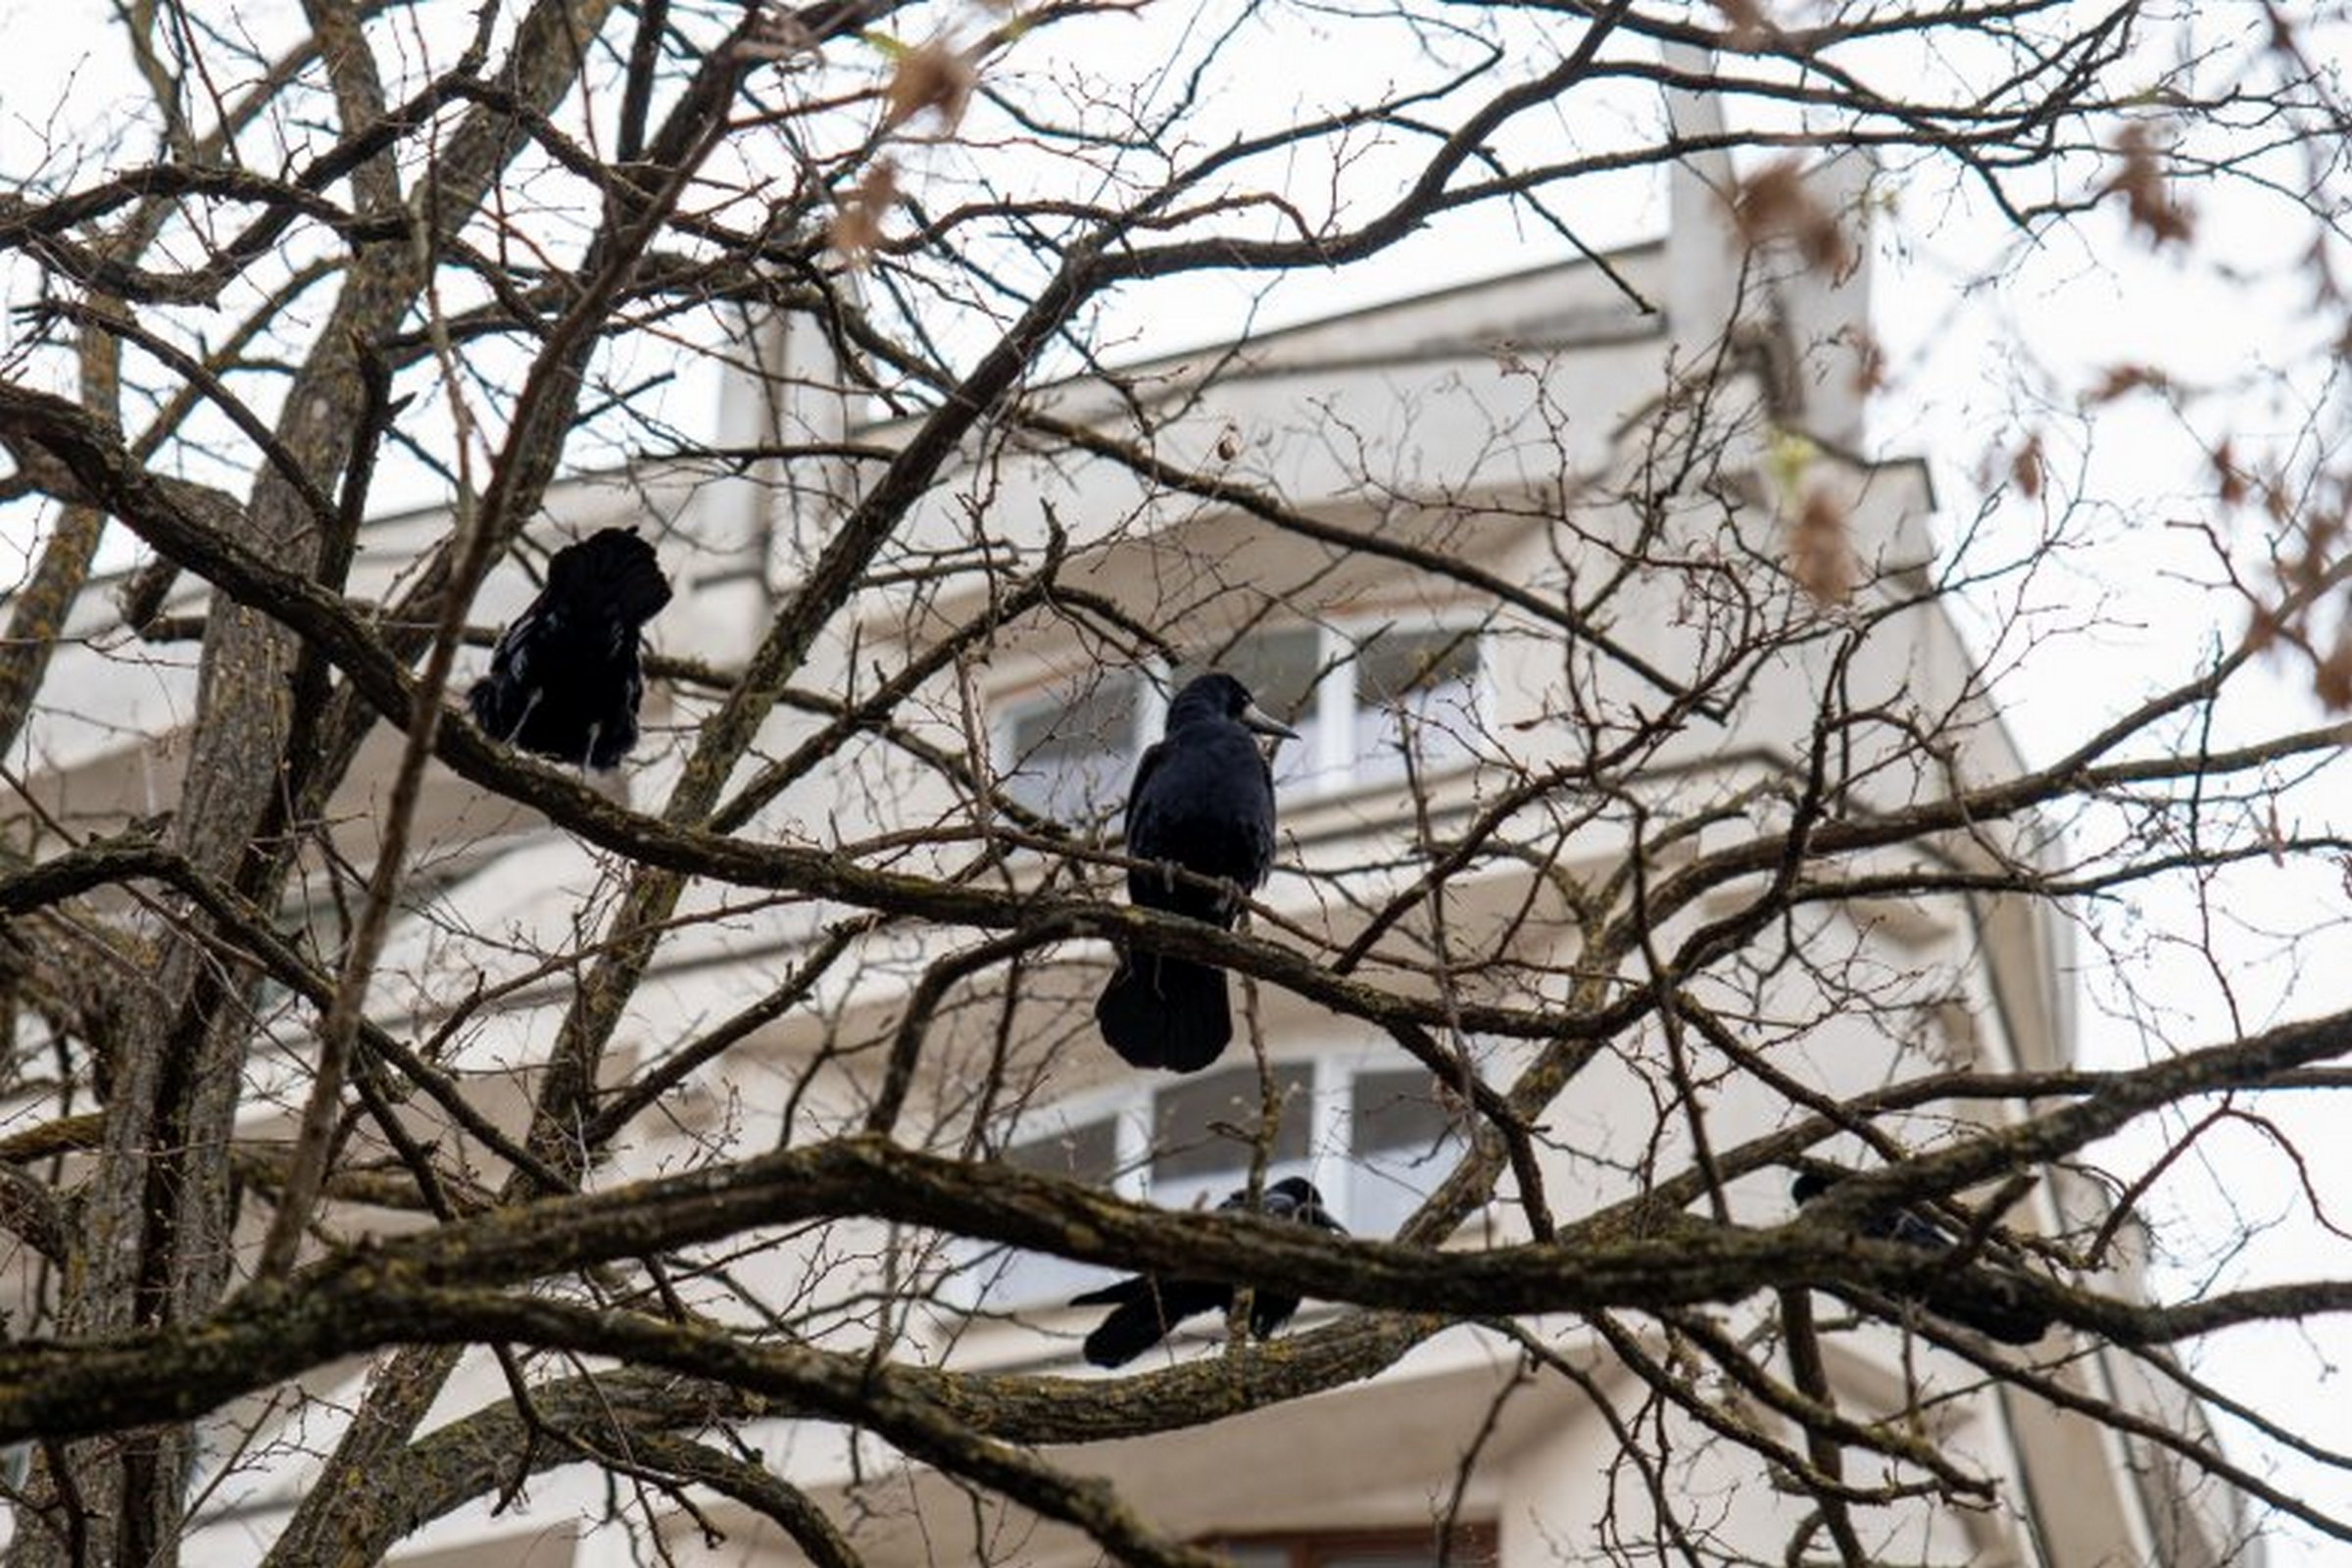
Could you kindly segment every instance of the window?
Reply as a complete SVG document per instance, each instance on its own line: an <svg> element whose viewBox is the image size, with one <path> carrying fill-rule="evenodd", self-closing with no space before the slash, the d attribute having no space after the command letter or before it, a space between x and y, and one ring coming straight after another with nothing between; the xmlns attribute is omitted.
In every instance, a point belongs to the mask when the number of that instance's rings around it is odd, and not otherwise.
<svg viewBox="0 0 2352 1568"><path fill-rule="evenodd" d="M1254 1067L1243 1066L1199 1075L1160 1089L1152 1097L1152 1187L1162 1204L1169 1189L1207 1178L1241 1177L1248 1169L1267 1116L1268 1088ZM1268 1160L1273 1165L1299 1164L1308 1157L1313 1072L1311 1062L1275 1063L1268 1069L1276 1124Z"/></svg>
<svg viewBox="0 0 2352 1568"><path fill-rule="evenodd" d="M1270 1082L1276 1107L1265 1174L1268 1183L1298 1174L1314 1180L1338 1219L1356 1235L1388 1236L1451 1167L1466 1145L1432 1075L1416 1066L1396 1067L1396 1056L1337 1051L1270 1064ZM1255 1145L1266 1123L1266 1086L1254 1065L1241 1065L1163 1084L1130 1086L1024 1115L1015 1140L997 1156L1009 1164L1104 1186L1126 1197L1170 1208L1213 1207L1247 1183ZM968 1256L967 1303L1003 1308L1054 1305L1108 1280L1108 1271L1046 1254L975 1249Z"/></svg>
<svg viewBox="0 0 2352 1568"><path fill-rule="evenodd" d="M1146 718L1156 731L1161 710L1145 683L1131 673L1106 675L1081 691L1057 691L1013 707L1000 722L998 772L1010 799L1031 809L1066 820L1117 808L1123 802L1134 761L1145 744Z"/></svg>
<svg viewBox="0 0 2352 1568"><path fill-rule="evenodd" d="M1023 1169L1058 1176L1093 1185L1111 1186L1117 1173L1117 1133L1112 1121L1105 1120L1083 1124L1015 1147L1004 1153L1004 1161Z"/></svg>
<svg viewBox="0 0 2352 1568"><path fill-rule="evenodd" d="M1245 636L1220 652L1213 662L1190 657L1170 674L1169 691L1180 690L1191 678L1217 667L1243 681L1261 710L1295 729L1299 739L1282 742L1273 754L1272 764L1278 790L1292 792L1315 779L1326 760L1325 722L1319 691L1323 674L1323 633L1312 626L1276 629Z"/></svg>
<svg viewBox="0 0 2352 1568"><path fill-rule="evenodd" d="M1479 646L1475 632L1468 630L1386 630L1360 645L1355 659L1351 773L1359 780L1404 777L1408 749L1417 769L1441 766L1470 757L1478 720Z"/></svg>
<svg viewBox="0 0 2352 1568"><path fill-rule="evenodd" d="M1455 1120L1446 1107L1435 1076L1422 1068L1367 1070L1354 1075L1350 1087L1350 1165L1347 1204L1351 1223L1371 1235L1392 1235L1462 1153L1464 1146Z"/></svg>
<svg viewBox="0 0 2352 1568"><path fill-rule="evenodd" d="M1249 687L1262 709L1296 729L1299 739L1281 743L1272 756L1277 787L1287 797L1306 796L1405 778L1409 749L1417 772L1443 769L1472 758L1483 706L1480 633L1472 626L1407 628L1384 623L1357 627L1289 626L1256 631L1153 676L1134 671L1101 673L1082 689L1052 690L1007 705L997 719L998 771L1009 796L1024 806L1066 820L1114 815L1123 804L1136 759L1162 727L1166 694L1211 666L1233 673Z"/></svg>
<svg viewBox="0 0 2352 1568"><path fill-rule="evenodd" d="M1061 1120L1060 1126L1004 1149L999 1158L1018 1168L1123 1191L1120 1156L1121 1133L1116 1115L1082 1121ZM974 1298L1018 1304L1064 1299L1101 1282L1102 1270L1048 1253L989 1250L974 1255L978 1270Z"/></svg>

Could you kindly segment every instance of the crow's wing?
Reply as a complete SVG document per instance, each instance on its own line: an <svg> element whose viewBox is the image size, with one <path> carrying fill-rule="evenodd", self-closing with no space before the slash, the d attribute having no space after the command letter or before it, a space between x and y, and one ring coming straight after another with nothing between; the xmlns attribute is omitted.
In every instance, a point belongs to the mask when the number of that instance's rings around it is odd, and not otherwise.
<svg viewBox="0 0 2352 1568"><path fill-rule="evenodd" d="M1117 1305L1135 1299L1149 1292L1149 1280L1141 1276L1130 1276L1070 1298L1069 1305Z"/></svg>
<svg viewBox="0 0 2352 1568"><path fill-rule="evenodd" d="M1152 743L1141 756L1130 788L1124 815L1125 832L1131 854L1140 839L1148 843L1156 825L1154 808L1150 794L1151 784L1167 756L1167 743L1163 740Z"/></svg>

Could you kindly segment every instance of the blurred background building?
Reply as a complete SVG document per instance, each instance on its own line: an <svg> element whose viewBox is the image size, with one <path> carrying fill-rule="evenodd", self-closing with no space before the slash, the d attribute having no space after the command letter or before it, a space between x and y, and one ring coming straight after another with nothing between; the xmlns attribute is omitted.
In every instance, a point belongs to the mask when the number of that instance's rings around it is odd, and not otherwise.
<svg viewBox="0 0 2352 1568"><path fill-rule="evenodd" d="M1053 550L1069 603L959 656L835 762L764 803L748 832L790 842L859 844L901 833L908 870L957 864L994 832L1013 880L1068 879L1053 832L1108 842L1131 766L1190 667L1233 669L1301 737L1276 754L1284 834L1267 906L1343 945L1513 792L1555 772L1588 779L1514 806L1509 836L1548 847L1544 862L1482 858L1383 933L1362 977L1464 998L1565 993L1583 927L1555 872L1601 879L1635 853L1662 873L1719 838L1785 819L1826 688L1920 717L1934 748L1858 737L1852 786L1886 807L2018 766L1934 585L1933 492L1921 460L1869 460L1867 168L1818 170L1808 188L1853 242L1835 267L1740 244L1723 168L1681 171L1664 240L1072 379L1045 399L1051 417L1137 452L976 459L928 502L920 524L942 569L870 591L801 674L762 753L779 760L989 591L976 562L1030 571ZM1117 1483L1160 1528L1228 1545L1245 1568L1352 1568L1436 1561L1434 1522L1453 1521L1455 1563L1827 1559L1827 1538L1790 1547L1812 1505L1685 1411L1657 1406L1624 1349L1662 1350L1652 1327L1635 1316L1531 1325L1558 1364L1530 1376L1519 1345L1482 1330L1448 1331L1369 1383L1192 1431L1054 1455ZM951 995L905 1132L955 1152L1070 1174L1163 1206L1213 1202L1249 1176L1309 1175L1354 1233L1394 1233L1465 1147L1454 1099L1379 1032L1262 986L1239 1008L1245 1037L1215 1070L1182 1079L1124 1070L1092 1030L1105 953L1076 942ZM1874 1561L2003 1568L2211 1563L2243 1544L2231 1498L2190 1486L2156 1447L2008 1391L1968 1361L1822 1299L1828 1371L1843 1409L1905 1424L2017 1504L1976 1509L1925 1497L1862 1511ZM2031 904L1987 899L1825 905L1775 953L1810 956L1723 982L1721 999L1781 1071L1838 1097L1934 1065L2047 1069L2070 1059L2067 931ZM620 884L599 853L439 771L420 814L410 914L382 967L375 1013L419 1040L465 1009L437 1059L492 1120L520 1127L541 1049L578 977L545 959L597 930ZM610 523L641 527L680 589L659 621L646 748L612 787L658 806L702 704L842 514L850 466L761 459L725 469L677 464L565 482L538 533L551 546ZM1075 1350L1098 1312L1063 1304L1104 1275L1065 1261L844 1226L748 1247L696 1288L711 1314L957 1366L1090 1376ZM811 1138L856 1120L906 988L952 937L882 923L813 995L673 1085L598 1179L611 1182ZM78 706L44 713L16 761L57 825L90 834L172 808L196 645L129 638L91 594L58 678ZM579 1465L532 1481L516 1500L425 1519L395 1560L443 1568L607 1568L651 1560L643 1508L676 1563L790 1563L794 1550L744 1509L713 1500L696 1517ZM1098 1551L817 1422L749 1427L760 1458L835 1512L869 1565L1092 1562ZM745 1009L844 920L845 910L705 890L629 1012L618 1065ZM1594 1059L1543 1127L1549 1202L1565 1216L1628 1196L1690 1156L1661 1057ZM255 1562L336 1435L363 1368L314 1377L307 1399L224 1411L192 1562ZM887 447L899 430L840 394L819 348L761 325L746 331L718 425L721 445ZM2053 1335L2024 1355L2085 1395L2139 1405L2168 1430L2196 1421L2102 1348ZM1725 647L1772 644L1734 705L1687 711L1657 745L1635 741ZM1748 1077L1706 1085L1705 1125L1723 1145L1786 1124L1797 1109ZM416 514L370 525L353 592L370 596L445 532L446 516ZM394 739L338 802L332 854L365 867ZM415 1125L495 1189L497 1157L421 1100ZM981 758L1014 809L975 810L974 785L925 759L922 743ZM506 1395L487 1357L451 1386L427 1430ZM1735 1216L1767 1223L1789 1212L1785 1172L1730 1191ZM307 1012L283 998L281 1102L298 1105ZM1468 1070L1500 1080L1527 1048L1467 1035L1448 1042ZM322 878L288 929L330 949L343 912ZM497 572L475 618L495 630L532 592L513 568ZM1509 1183L1460 1245L1523 1237ZM1151 482L1141 459L1232 476L1228 494ZM2010 1219L2053 1232L2082 1217L2045 1188ZM1216 1354L1223 1325L1200 1320L1152 1359ZM1734 1336L1769 1334L1776 1303L1758 1298L1718 1314ZM2030 827L1943 853L2031 855ZM1575 637L1530 604L1602 606ZM401 1216L348 1200L335 1223L397 1228ZM1140 659L1129 626L1155 628L1167 651ZM1292 1334L1335 1315L1310 1302Z"/></svg>

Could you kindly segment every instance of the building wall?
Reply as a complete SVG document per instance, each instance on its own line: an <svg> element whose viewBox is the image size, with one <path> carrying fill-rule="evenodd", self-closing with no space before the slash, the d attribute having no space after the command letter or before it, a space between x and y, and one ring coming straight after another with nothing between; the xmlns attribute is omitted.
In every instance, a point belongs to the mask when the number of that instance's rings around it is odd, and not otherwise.
<svg viewBox="0 0 2352 1568"><path fill-rule="evenodd" d="M1655 525L1693 560L1719 552L1729 582L1744 549L1775 538L1774 390L1759 376L1726 386L1715 440L1743 491L1683 498L1660 520L1626 502L1649 464L1690 437L1660 388L1661 356L1705 326L1643 314L1594 269L1567 267L1273 334L1202 388L1183 355L1138 373L1187 410L1155 432L1160 453L1187 464L1232 444L1231 474L1326 522L1404 548L1455 551L1500 581L1554 599ZM1459 1454L1479 1449L1459 1512L1494 1530L1503 1568L1657 1553L1651 1487L1688 1510L1709 1542L1775 1557L1804 1510L1685 1415L1666 1418L1630 1448L1611 1424L1646 1421L1634 1381L1589 1327L1538 1325L1579 1376L1519 1385L1517 1349L1487 1332L1449 1331L1372 1383L1189 1432L1054 1456L1125 1485L1162 1529L1199 1538L1423 1525L1452 1496ZM990 529L1033 549L1057 517L1089 589L1201 643L1268 609L1354 627L1477 613L1484 720L1472 752L1428 784L1428 819L1459 824L1527 770L1574 766L1658 710L1655 683L1530 612L1201 499L1153 491L1108 462L1051 466L990 457L941 491L919 526L945 548L970 533L958 490L986 487ZM1883 1004L1878 1021L1824 1016L1822 980L1796 964L1731 993L1782 1065L1830 1095L1852 1093L1924 1061L2052 1066L2070 1050L2061 935L2037 909L1889 906L1809 919L1801 941ZM1835 1339L1838 1393L1858 1410L1928 1409L1935 1442L1996 1477L2029 1472L2039 1520L1921 1503L1872 1512L1870 1544L1891 1560L2074 1567L2141 1559L2152 1540L2140 1495L2082 1428L1985 1394L1974 1370L1881 1326ZM424 810L420 866L441 883L385 956L382 1004L428 1023L470 984L515 977L617 890L613 866L527 816L442 776ZM643 519L683 591L654 631L663 651L724 662L752 644L775 585L808 550L812 496L838 501L843 475L815 473L769 511L755 490L646 476L567 487L551 507L550 537ZM762 1148L854 1118L871 1085L857 1070L820 1075L787 1126L783 1107L824 1042L891 1016L911 977L953 937L894 928L810 1005L760 1031L671 1099L672 1137L623 1149L605 1181ZM1627 800L1671 824L1799 765L1832 673L1840 623L1784 583L1734 609L1788 643L1734 711L1692 722L1626 770ZM1093 1548L919 1474L897 1475L827 1427L768 1422L750 1434L771 1463L827 1504L856 1494L868 1563L1093 1561ZM27 743L49 806L78 822L120 821L173 796L172 748L123 740L172 731L193 700L187 662L69 649L85 710L48 718ZM1654 1040L1597 1061L1547 1118L1544 1176L1555 1210L1570 1215L1626 1196L1690 1153ZM672 941L619 1032L619 1063L759 997L835 911L702 891L694 907L723 915ZM1286 805L1286 846L1266 902L1312 930L1338 935L1419 873L1414 821L1394 782ZM2007 737L1966 686L1967 655L1940 612L1927 606L1883 621L1839 672L1846 701L1936 715L1964 777L2014 766ZM1086 1011L1106 965L1100 945L1071 943L1027 973L1005 1080L1030 1107L1131 1102L1143 1091L1100 1047ZM577 1470L534 1482L522 1510L472 1509L424 1530L399 1556L433 1568L627 1561L624 1535L574 1529L605 1507L605 1483ZM939 775L874 742L782 795L750 831L826 843L955 816L959 803ZM1104 650L1053 627L1014 627L976 668L936 681L910 706L941 744L958 747L1021 698L1103 673ZM1863 465L1824 451L1805 474L1840 494L1882 608L1925 566L1932 494L1917 464ZM1511 922L1521 964L1476 981L1497 996L1554 987L1577 952L1577 925L1520 870L1460 878L1441 896L1447 927L1473 941ZM516 1126L568 979L553 973L519 988L453 1041L448 1066L504 1089L501 1116ZM329 1409L222 1488L192 1561L250 1561L335 1431ZM949 1311L911 1325L902 1353L1071 1372L1079 1314L1045 1298L1012 1320L966 1325ZM865 1289L889 1237L852 1226L738 1258L743 1280L819 1305ZM1721 623L1691 610L1689 580L1661 573L1630 581L1606 631L1618 648L1663 670L1703 658ZM861 659L919 646L965 608L907 593L874 595L854 638L837 632L796 679L820 693L857 690ZM945 1022L911 1122L956 1136L969 1070L992 1050L1002 999L987 983ZM1381 1049L1376 1035L1270 989L1261 999L1265 1054L1276 1064ZM1574 872L1606 866L1626 844L1627 811L1577 800L1542 802L1525 827ZM1891 730L1858 736L1856 791L1886 808L1945 790ZM1615 259L1637 292L1683 303L1714 299L1690 235ZM737 1509L717 1545L679 1513L663 1541L682 1564L796 1560ZM648 754L622 784L641 805L663 799L700 698L654 715ZM1705 1109L1719 1145L1783 1125L1788 1106L1735 1083ZM440 527L421 515L371 532L363 594ZM1767 1223L1788 1212L1783 1175L1735 1185L1733 1216ZM453 1383L436 1418L452 1418L505 1392L487 1359ZM346 854L365 864L374 774L365 764L347 796ZM1766 792L1697 843L1771 828L1787 803ZM477 613L502 623L528 590L501 572ZM1508 1190L1465 1244L1521 1234ZM821 721L787 709L762 747L778 756ZM1101 388L1075 382L1053 402L1074 419L1104 411ZM419 1130L451 1140L495 1183L497 1162L419 1109ZM1322 1143L1307 1157L1318 1182L1342 1191L1344 1152ZM1754 1330L1772 1302L1726 1306L1727 1331ZM842 410L728 414L819 425ZM505 942L507 972L481 974L485 932ZM1648 1476L1629 1456L1661 1437L1668 1461ZM1668 938L1727 909L1737 892L1669 927ZM1473 1041L1498 1072L1524 1048ZM350 1394L361 1368L321 1377L321 1394ZM848 1313L830 1331L846 1345L869 1330Z"/></svg>

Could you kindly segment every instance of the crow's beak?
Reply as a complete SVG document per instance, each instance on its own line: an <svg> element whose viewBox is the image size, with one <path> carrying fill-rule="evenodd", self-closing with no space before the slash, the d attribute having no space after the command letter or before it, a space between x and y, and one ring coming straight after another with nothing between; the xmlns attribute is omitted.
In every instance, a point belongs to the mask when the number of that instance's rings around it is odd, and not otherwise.
<svg viewBox="0 0 2352 1568"><path fill-rule="evenodd" d="M1244 726L1257 733L1281 739L1298 739L1297 732L1274 718L1251 702L1237 717Z"/></svg>

